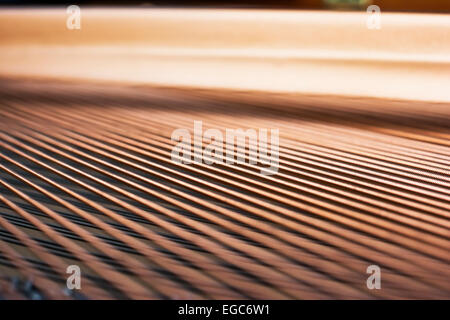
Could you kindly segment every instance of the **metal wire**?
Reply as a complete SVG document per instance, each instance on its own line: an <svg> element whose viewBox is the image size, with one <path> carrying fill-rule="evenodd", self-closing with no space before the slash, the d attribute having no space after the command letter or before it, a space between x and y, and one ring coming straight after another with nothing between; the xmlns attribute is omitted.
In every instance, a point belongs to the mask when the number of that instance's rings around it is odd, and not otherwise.
<svg viewBox="0 0 450 320"><path fill-rule="evenodd" d="M47 298L221 299L428 298L449 298L450 198L449 105L409 102L200 90L106 86L98 84L39 82L3 79L0 92L0 295L5 298ZM215 128L225 132L226 128L278 128L280 133L280 157L278 174L269 177L259 174L260 166L252 164L204 164L179 165L171 160L171 133L178 128L192 129L194 120L202 120L204 129ZM72 293L65 289L66 267L75 264L82 269L82 290ZM382 290L368 290L366 268L374 263L382 268ZM244 150L247 158L257 159L258 155L249 148Z"/></svg>

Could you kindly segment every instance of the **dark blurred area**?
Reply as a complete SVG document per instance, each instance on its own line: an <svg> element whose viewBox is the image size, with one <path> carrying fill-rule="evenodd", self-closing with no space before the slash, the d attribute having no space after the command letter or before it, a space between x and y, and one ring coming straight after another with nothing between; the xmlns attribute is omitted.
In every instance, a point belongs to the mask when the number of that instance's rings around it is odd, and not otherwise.
<svg viewBox="0 0 450 320"><path fill-rule="evenodd" d="M378 5L382 11L407 12L425 12L450 13L450 0L429 0L425 1L421 0L246 0L242 1L236 0L133 0L48 0L44 1L34 0L0 0L0 5L13 6L40 6L69 5L74 4L88 6L112 6L175 7L233 8L290 9L336 10L358 10L363 9L372 4Z"/></svg>

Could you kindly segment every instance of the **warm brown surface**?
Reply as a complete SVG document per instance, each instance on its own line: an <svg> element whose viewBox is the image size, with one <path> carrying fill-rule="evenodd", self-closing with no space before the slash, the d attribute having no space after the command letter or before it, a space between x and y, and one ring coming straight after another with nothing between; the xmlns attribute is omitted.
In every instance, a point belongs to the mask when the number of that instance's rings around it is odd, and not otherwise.
<svg viewBox="0 0 450 320"><path fill-rule="evenodd" d="M446 0L429 0L425 1L421 0L410 0L406 1L400 0L370 0L366 3L378 5L382 11L386 12L391 11L400 11L407 12L411 11L424 12L450 12L450 2ZM326 9L325 1L321 0L294 0L287 5L295 7L296 6L301 8L305 7L315 9Z"/></svg>
<svg viewBox="0 0 450 320"><path fill-rule="evenodd" d="M115 9L81 9L81 30L70 30L66 28L67 15L64 7L52 9L0 10L0 76L51 77L58 79L85 79L124 83L161 85L292 93L323 94L429 101L450 102L450 40L450 20L448 15L381 13L381 30L368 30L366 23L368 16L365 12L340 12L251 10Z"/></svg>
<svg viewBox="0 0 450 320"><path fill-rule="evenodd" d="M365 13L304 12L233 10L166 10L82 9L82 30L67 30L65 8L36 10L1 10L0 18L0 298L164 298L168 299L243 298L278 299L423 298L450 299L450 252L450 52L448 15L382 14L382 30L367 30ZM280 168L277 175L261 176L259 165L179 165L171 161L171 133L178 128L192 129L194 120L202 120L205 128L280 129ZM82 290L70 297L64 292L67 266L74 264L82 268ZM382 290L368 290L366 268L374 263L382 269Z"/></svg>
<svg viewBox="0 0 450 320"><path fill-rule="evenodd" d="M46 298L64 297L65 269L69 264L79 264L83 271L81 295L91 298L258 298L266 299L377 298L450 298L449 276L450 218L450 140L448 104L292 95L117 86L83 83L37 82L2 79L0 90L0 295L9 298L29 295L31 291L11 290L12 278L33 279L34 289ZM171 132L178 127L192 129L194 120L203 120L205 128L280 128L280 169L278 175L265 177L258 174L258 168L250 165L177 165L170 160ZM366 289L366 267L372 264L380 265L382 272L382 290Z"/></svg>

